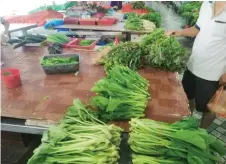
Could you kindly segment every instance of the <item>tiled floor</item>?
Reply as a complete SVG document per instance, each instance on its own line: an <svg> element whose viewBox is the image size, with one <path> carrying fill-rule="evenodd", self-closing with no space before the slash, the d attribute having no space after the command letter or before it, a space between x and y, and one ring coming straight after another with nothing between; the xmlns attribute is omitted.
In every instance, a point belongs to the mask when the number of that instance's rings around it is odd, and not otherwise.
<svg viewBox="0 0 226 164"><path fill-rule="evenodd" d="M224 142L225 144L226 142L226 119L224 118L225 119L221 118L216 118L218 119L215 119L213 123L211 125L207 130L208 132ZM199 120L200 122L201 118L201 113L195 112L193 116ZM223 163L225 164L226 162L226 156L224 156L224 160Z"/></svg>

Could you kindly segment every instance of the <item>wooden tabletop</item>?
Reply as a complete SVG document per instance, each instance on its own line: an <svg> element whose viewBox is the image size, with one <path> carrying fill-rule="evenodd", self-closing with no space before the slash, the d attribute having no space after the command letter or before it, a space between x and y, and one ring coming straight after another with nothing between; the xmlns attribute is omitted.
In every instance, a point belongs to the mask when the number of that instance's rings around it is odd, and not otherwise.
<svg viewBox="0 0 226 164"><path fill-rule="evenodd" d="M73 30L89 30L104 31L117 32L121 32L138 33L149 33L153 31L151 30L152 31L139 30L141 31L128 30L124 28L125 23L123 22L118 22L118 23L111 26L107 26L91 25L83 25L67 24L54 27L57 28L65 28Z"/></svg>
<svg viewBox="0 0 226 164"><path fill-rule="evenodd" d="M37 27L37 25L36 24L22 23L20 24L10 24L9 31L10 32L14 32L22 30L29 30L29 29Z"/></svg>
<svg viewBox="0 0 226 164"><path fill-rule="evenodd" d="M13 118L19 118L44 122L58 122L62 117L68 106L70 106L74 98L79 98L84 102L88 101L90 97L94 95L90 90L94 85L94 83L105 76L104 71L102 66L94 65L95 58L98 58L98 54L91 52L67 50L67 53L79 53L81 61L79 74L76 77L73 73L69 74L46 75L43 71L40 65L39 58L47 52L46 48L38 47L25 47L14 50L8 47L3 48L2 57L2 61L5 63L2 69L7 68L12 68L12 67L20 69L22 82L22 86L14 89L8 89L4 87L4 85L1 86L2 90L1 94L2 98L2 107L1 112L2 116ZM146 112L146 117L149 118L161 121L172 122L176 121L189 114L187 101L181 85L175 73L164 72L151 69L139 70L139 73L150 81L150 90L152 99L149 102ZM128 130L128 122L115 122L127 130Z"/></svg>

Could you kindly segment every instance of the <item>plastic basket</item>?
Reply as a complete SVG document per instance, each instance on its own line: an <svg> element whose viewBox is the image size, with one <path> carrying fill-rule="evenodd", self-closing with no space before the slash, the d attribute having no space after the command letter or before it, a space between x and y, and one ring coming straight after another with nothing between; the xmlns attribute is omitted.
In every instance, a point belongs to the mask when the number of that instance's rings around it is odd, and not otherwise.
<svg viewBox="0 0 226 164"><path fill-rule="evenodd" d="M91 45L87 46L80 46L79 44L81 40L84 40L82 39L72 39L69 43L64 45L64 48L72 48L86 50L91 50L95 48L97 41L93 41L93 43Z"/></svg>
<svg viewBox="0 0 226 164"><path fill-rule="evenodd" d="M52 58L58 56L67 58L72 57L76 57L78 61L78 63L64 64L60 64L48 66L43 65L40 63L41 66L46 74L57 74L68 73L72 73L72 72L74 73L78 71L79 69L80 56L77 54L62 54L60 55L52 55L44 56L42 60L49 59L47 58Z"/></svg>
<svg viewBox="0 0 226 164"><path fill-rule="evenodd" d="M79 24L82 25L96 25L96 19L79 19Z"/></svg>
<svg viewBox="0 0 226 164"><path fill-rule="evenodd" d="M114 18L103 18L105 19L101 19L97 21L97 24L101 26L111 26L117 22L118 21Z"/></svg>
<svg viewBox="0 0 226 164"><path fill-rule="evenodd" d="M1 76L5 86L8 88L15 88L21 85L21 81L20 74L19 70L15 68L11 68L9 69L5 69L1 71Z"/></svg>
<svg viewBox="0 0 226 164"><path fill-rule="evenodd" d="M78 24L79 19L77 18L70 17L66 17L65 19L64 17L64 24Z"/></svg>

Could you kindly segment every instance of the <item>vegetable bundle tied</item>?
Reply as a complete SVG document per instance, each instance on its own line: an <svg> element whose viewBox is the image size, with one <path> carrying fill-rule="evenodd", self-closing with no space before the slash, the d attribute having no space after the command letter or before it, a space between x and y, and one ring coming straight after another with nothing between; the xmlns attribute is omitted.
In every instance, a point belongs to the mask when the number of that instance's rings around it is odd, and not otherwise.
<svg viewBox="0 0 226 164"><path fill-rule="evenodd" d="M145 54L145 64L155 68L161 69L174 72L180 72L184 70L185 64L185 50L176 39L177 38L166 36L163 29L157 29L152 33L144 37L141 42L141 46L144 48Z"/></svg>
<svg viewBox="0 0 226 164"><path fill-rule="evenodd" d="M61 121L59 125L50 127L49 130L44 132L42 139L42 144L35 150L33 155L28 162L28 164L35 164L39 163L52 164L88 164L86 163L95 164L116 164L119 158L118 152L119 148L120 140L120 134L122 129L113 125L107 125L97 119L96 113L88 110L85 107L78 99L73 101L73 106L69 107L68 110Z"/></svg>
<svg viewBox="0 0 226 164"><path fill-rule="evenodd" d="M127 66L130 68L135 70L141 67L142 63L141 64L141 59L143 55L143 53L141 47L140 48L139 44L131 42L127 42L125 43L121 43L115 46L104 56L103 56L99 62L99 63L104 64L105 70L107 71L109 70L116 65L120 65Z"/></svg>
<svg viewBox="0 0 226 164"><path fill-rule="evenodd" d="M172 124L163 123L151 120L143 119L132 119L130 123L131 127L131 131L130 135L129 142L131 148L134 152L133 157L133 164L169 164L173 163L194 164L194 163L201 164L213 164L218 163L222 160L220 156L224 156L226 153L226 148L224 143L213 136L208 134L205 130L199 129L197 121L193 118L187 118L183 120Z"/></svg>
<svg viewBox="0 0 226 164"><path fill-rule="evenodd" d="M49 34L47 37L46 41L50 43L58 43L62 44L67 43L69 42L69 38L64 34Z"/></svg>
<svg viewBox="0 0 226 164"><path fill-rule="evenodd" d="M148 89L149 84L147 80L143 78L136 72L132 70L127 67L121 66L115 66L109 72L107 77L97 82L91 91L97 93L98 95L92 98L92 105L100 111L100 117L104 120L127 120L131 118L138 117L144 117L144 111L147 105L149 96Z"/></svg>

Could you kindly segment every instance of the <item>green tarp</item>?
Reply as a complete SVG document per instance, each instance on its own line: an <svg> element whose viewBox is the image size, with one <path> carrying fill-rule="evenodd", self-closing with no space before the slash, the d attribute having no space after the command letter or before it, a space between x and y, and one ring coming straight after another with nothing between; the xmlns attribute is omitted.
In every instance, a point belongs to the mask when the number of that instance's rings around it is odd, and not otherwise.
<svg viewBox="0 0 226 164"><path fill-rule="evenodd" d="M33 10L28 13L30 14L41 11L46 10L56 10L54 11L67 10L69 8L77 5L77 2L65 2L67 3L56 5L50 5L40 6L40 7Z"/></svg>

